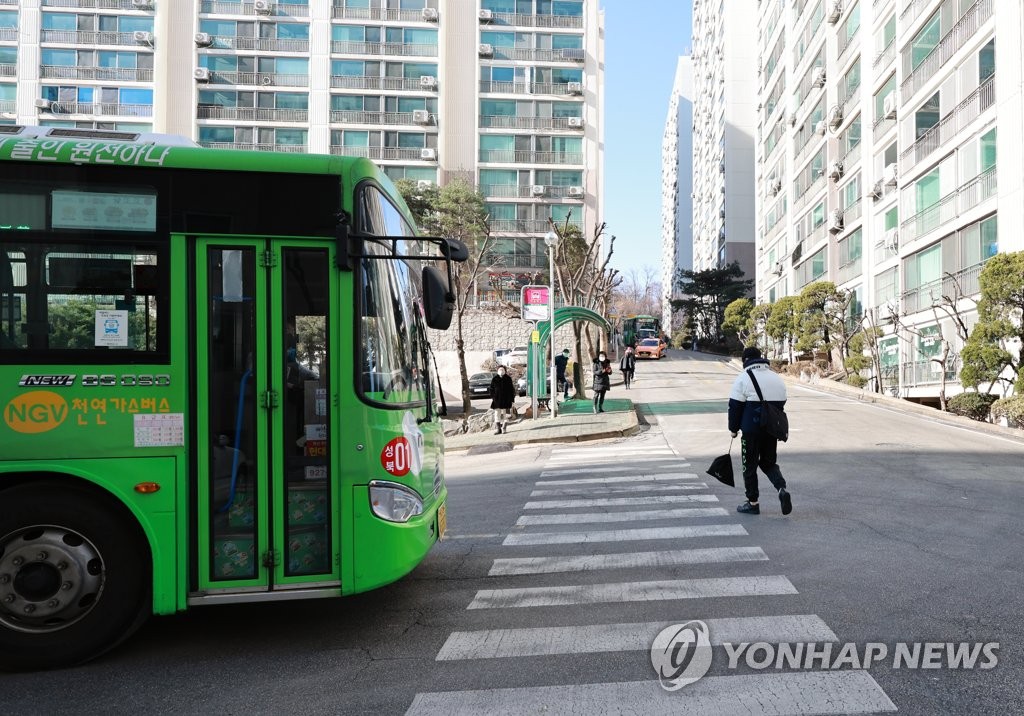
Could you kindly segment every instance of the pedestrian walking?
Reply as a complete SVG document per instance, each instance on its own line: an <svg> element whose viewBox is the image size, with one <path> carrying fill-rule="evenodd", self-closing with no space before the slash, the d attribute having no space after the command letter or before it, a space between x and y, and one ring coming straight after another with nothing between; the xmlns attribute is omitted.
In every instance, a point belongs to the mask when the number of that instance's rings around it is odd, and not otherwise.
<svg viewBox="0 0 1024 716"><path fill-rule="evenodd" d="M620 369L623 375L624 387L628 390L631 385L635 371L636 361L635 353L632 346L627 346L620 361Z"/></svg>
<svg viewBox="0 0 1024 716"><path fill-rule="evenodd" d="M594 413L604 412L603 406L606 394L610 388L610 376L612 372L612 368L605 352L601 351L593 364L593 388L594 392L593 405L593 409Z"/></svg>
<svg viewBox="0 0 1024 716"><path fill-rule="evenodd" d="M561 354L555 357L556 379L558 386L561 386L564 391L564 400L568 400L569 382L567 379L567 368L570 354L570 350L566 347Z"/></svg>
<svg viewBox="0 0 1024 716"><path fill-rule="evenodd" d="M792 502L785 480L777 463L777 438L768 434L761 426L761 399L783 410L787 399L786 386L780 376L773 372L757 347L747 347L742 354L744 369L735 380L729 397L728 428L734 438L742 430L741 450L743 479L747 501L737 507L737 511L746 514L760 514L757 468L761 469L778 492L782 514L787 516L792 510Z"/></svg>
<svg viewBox="0 0 1024 716"><path fill-rule="evenodd" d="M495 435L507 432L507 423L514 399L515 393L514 385L504 366L499 366L497 373L492 379L490 386L491 407L494 411Z"/></svg>

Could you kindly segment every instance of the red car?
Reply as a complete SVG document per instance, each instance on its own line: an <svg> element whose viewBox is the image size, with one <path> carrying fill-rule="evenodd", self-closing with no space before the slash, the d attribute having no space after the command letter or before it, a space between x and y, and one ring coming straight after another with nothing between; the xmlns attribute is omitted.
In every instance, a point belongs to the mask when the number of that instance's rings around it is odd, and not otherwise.
<svg viewBox="0 0 1024 716"><path fill-rule="evenodd" d="M648 338L640 341L636 347L635 352L637 359L643 358L660 359L664 354L664 345L658 338Z"/></svg>

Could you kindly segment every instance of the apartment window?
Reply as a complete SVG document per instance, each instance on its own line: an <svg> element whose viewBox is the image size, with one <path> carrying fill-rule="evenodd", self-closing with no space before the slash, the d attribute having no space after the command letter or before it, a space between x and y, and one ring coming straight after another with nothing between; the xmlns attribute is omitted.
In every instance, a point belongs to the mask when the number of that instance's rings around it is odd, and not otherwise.
<svg viewBox="0 0 1024 716"><path fill-rule="evenodd" d="M862 258L862 230L859 228L847 238L839 242L838 246L839 252L839 265L842 267L856 262Z"/></svg>
<svg viewBox="0 0 1024 716"><path fill-rule="evenodd" d="M384 174L394 181L402 179L408 179L412 181L426 181L437 182L437 169L433 167L405 166L389 166L383 167Z"/></svg>
<svg viewBox="0 0 1024 716"><path fill-rule="evenodd" d="M996 142L996 128L993 128L980 137L979 141L979 145L981 172L985 172L995 166L997 149Z"/></svg>
<svg viewBox="0 0 1024 716"><path fill-rule="evenodd" d="M861 118L859 115L852 121L843 137L844 151L844 155L848 153L860 144L862 138L861 131Z"/></svg>
<svg viewBox="0 0 1024 716"><path fill-rule="evenodd" d="M483 116L516 116L516 102L513 100L480 100L480 114Z"/></svg>
<svg viewBox="0 0 1024 716"><path fill-rule="evenodd" d="M875 295L874 306L883 306L896 299L898 284L898 269L894 267L875 276Z"/></svg>
<svg viewBox="0 0 1024 716"><path fill-rule="evenodd" d="M480 177L479 182L482 187L494 186L518 186L518 171L512 170L479 169Z"/></svg>
<svg viewBox="0 0 1024 716"><path fill-rule="evenodd" d="M516 4L515 0L482 0L482 9L486 9L498 13L507 13L511 14L516 12Z"/></svg>
<svg viewBox="0 0 1024 716"><path fill-rule="evenodd" d="M896 82L896 77L893 73L874 97L874 101L875 113L874 118L876 122L882 119L884 115L884 99L895 90Z"/></svg>
<svg viewBox="0 0 1024 716"><path fill-rule="evenodd" d="M517 205L508 203L499 204L497 203L485 203L485 209L491 221L515 221L517 218ZM501 252L496 244L495 252Z"/></svg>
<svg viewBox="0 0 1024 716"><path fill-rule="evenodd" d="M940 93L937 91L922 104L915 114L915 139L919 138L925 134L939 122L940 118Z"/></svg>
<svg viewBox="0 0 1024 716"><path fill-rule="evenodd" d="M583 49L583 36L578 34L554 34L550 36L552 49Z"/></svg>
<svg viewBox="0 0 1024 716"><path fill-rule="evenodd" d="M552 117L558 118L577 117L582 117L583 104L576 102L551 102Z"/></svg>
<svg viewBox="0 0 1024 716"><path fill-rule="evenodd" d="M916 212L920 212L938 203L940 199L940 173L939 168L932 169L932 171L918 179L914 186L915 208Z"/></svg>
<svg viewBox="0 0 1024 716"><path fill-rule="evenodd" d="M379 43L381 40L381 28L355 25L334 25L332 28L332 41L339 42L356 42Z"/></svg>
<svg viewBox="0 0 1024 716"><path fill-rule="evenodd" d="M386 41L390 43L425 45L432 45L436 46L438 43L438 31L435 29L420 29L396 27L396 28L386 28Z"/></svg>
<svg viewBox="0 0 1024 716"><path fill-rule="evenodd" d="M578 186L582 185L582 171L566 170L540 170L536 172L537 183L545 185L564 187L571 186Z"/></svg>
<svg viewBox="0 0 1024 716"><path fill-rule="evenodd" d="M910 70L914 71L935 48L941 39L941 8L938 8L917 34L911 43L910 64Z"/></svg>
<svg viewBox="0 0 1024 716"><path fill-rule="evenodd" d="M289 58L259 57L258 62L259 72L302 76L308 74L309 60L304 58Z"/></svg>
<svg viewBox="0 0 1024 716"><path fill-rule="evenodd" d="M260 37L268 39L288 39L309 40L309 25L302 23L263 23L259 25L260 31Z"/></svg>
<svg viewBox="0 0 1024 716"><path fill-rule="evenodd" d="M899 224L898 211L898 207L895 206L885 212L883 222L885 232L886 231L898 228Z"/></svg>
<svg viewBox="0 0 1024 716"><path fill-rule="evenodd" d="M896 33L896 16L895 13L889 17L882 28L882 41L880 47L884 49L887 47L894 41Z"/></svg>
<svg viewBox="0 0 1024 716"><path fill-rule="evenodd" d="M897 148L897 143L892 141L885 149L883 153L883 167L897 162L898 153Z"/></svg>
<svg viewBox="0 0 1024 716"><path fill-rule="evenodd" d="M995 255L998 251L997 228L997 216L991 216L964 229L961 233L961 267L969 268L982 263Z"/></svg>
<svg viewBox="0 0 1024 716"><path fill-rule="evenodd" d="M512 32L481 32L481 43L492 45L494 47L501 47L512 48L516 47L516 33Z"/></svg>
<svg viewBox="0 0 1024 716"><path fill-rule="evenodd" d="M365 148L370 146L370 135L369 131L339 130L332 130L331 135L331 145L338 146L356 148Z"/></svg>
<svg viewBox="0 0 1024 716"><path fill-rule="evenodd" d="M860 27L860 17L859 4L857 2L849 12L847 18L841 31L845 40L840 39L840 45L845 46L857 33Z"/></svg>
<svg viewBox="0 0 1024 716"><path fill-rule="evenodd" d="M560 16L582 17L583 13L583 0L555 0L552 2L548 0L538 0L537 8L538 14L550 14Z"/></svg>
<svg viewBox="0 0 1024 716"><path fill-rule="evenodd" d="M979 52L979 84L983 83L995 73L995 59L994 46L995 40L993 37Z"/></svg>
<svg viewBox="0 0 1024 716"><path fill-rule="evenodd" d="M138 31L153 31L154 21L152 17L138 17L99 15L97 18L99 30L105 32L117 32L126 33Z"/></svg>
<svg viewBox="0 0 1024 716"><path fill-rule="evenodd" d="M75 67L78 63L78 52L75 50L69 50L43 49L41 52L41 64L45 66ZM16 48L12 48L15 52L16 57Z"/></svg>
<svg viewBox="0 0 1024 716"><path fill-rule="evenodd" d="M851 97L859 87L861 83L860 59L858 58L851 67L842 80L842 95L843 99Z"/></svg>
<svg viewBox="0 0 1024 716"><path fill-rule="evenodd" d="M860 182L860 175L858 174L842 188L842 206L844 210L857 203L861 199Z"/></svg>
<svg viewBox="0 0 1024 716"><path fill-rule="evenodd" d="M377 76L378 73L371 73L367 71L367 65L372 63L366 63L362 61L352 60L333 60L331 64L331 72L332 76L341 77L352 77ZM379 67L378 62L373 64Z"/></svg>
<svg viewBox="0 0 1024 716"><path fill-rule="evenodd" d="M939 281L942 276L942 243L937 243L909 257L906 262L906 290L912 290Z"/></svg>
<svg viewBox="0 0 1024 716"><path fill-rule="evenodd" d="M70 31L77 31L77 27L78 16L73 14L44 12L42 15L42 29L47 30ZM13 12L4 12L0 14L0 27L4 27L17 28L17 13Z"/></svg>

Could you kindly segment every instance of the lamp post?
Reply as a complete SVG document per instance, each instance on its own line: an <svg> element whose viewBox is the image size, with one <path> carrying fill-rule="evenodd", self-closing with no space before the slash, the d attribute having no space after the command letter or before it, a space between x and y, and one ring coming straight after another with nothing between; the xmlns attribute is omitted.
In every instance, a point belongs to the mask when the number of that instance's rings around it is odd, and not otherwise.
<svg viewBox="0 0 1024 716"><path fill-rule="evenodd" d="M551 418L556 417L557 390L554 341L555 333L554 254L559 242L559 235L553 231L548 231L544 237L544 241L549 251L549 316L550 320L549 347L551 355L550 372L550 402Z"/></svg>

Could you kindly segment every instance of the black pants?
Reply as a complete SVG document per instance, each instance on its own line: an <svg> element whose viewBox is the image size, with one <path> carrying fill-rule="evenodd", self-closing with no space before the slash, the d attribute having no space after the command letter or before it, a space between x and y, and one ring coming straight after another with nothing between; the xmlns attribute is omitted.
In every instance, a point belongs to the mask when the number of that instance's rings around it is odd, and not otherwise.
<svg viewBox="0 0 1024 716"><path fill-rule="evenodd" d="M594 407L598 409L603 409L603 406L607 389L603 389L601 390L595 389L594 393L593 402Z"/></svg>
<svg viewBox="0 0 1024 716"><path fill-rule="evenodd" d="M742 464L744 484L747 499L751 502L757 502L759 497L757 470L760 467L776 490L787 487L777 461L777 439L766 435L744 433L741 440L742 452Z"/></svg>

